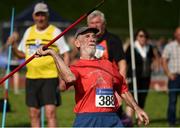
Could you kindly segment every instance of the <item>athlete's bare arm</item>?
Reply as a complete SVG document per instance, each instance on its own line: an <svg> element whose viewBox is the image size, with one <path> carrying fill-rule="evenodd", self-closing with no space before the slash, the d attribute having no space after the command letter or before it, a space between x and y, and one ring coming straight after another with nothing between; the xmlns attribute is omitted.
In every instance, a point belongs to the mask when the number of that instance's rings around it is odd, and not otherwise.
<svg viewBox="0 0 180 128"><path fill-rule="evenodd" d="M68 65L70 64L70 59L68 51L67 53L66 51L63 55L63 59L65 64Z"/></svg>
<svg viewBox="0 0 180 128"><path fill-rule="evenodd" d="M73 83L76 79L76 78L72 72L71 71L69 67L65 64L63 60L55 51L51 49L43 50L41 46L37 51L36 53L41 56L42 55L51 55L53 58L57 67L58 72L62 79L67 83Z"/></svg>
<svg viewBox="0 0 180 128"><path fill-rule="evenodd" d="M128 91L129 92L122 93L121 96L127 104L129 106L133 109L134 109L137 115L139 120L142 122L144 122L145 125L149 124L149 118L147 114L140 108L134 99L131 93Z"/></svg>

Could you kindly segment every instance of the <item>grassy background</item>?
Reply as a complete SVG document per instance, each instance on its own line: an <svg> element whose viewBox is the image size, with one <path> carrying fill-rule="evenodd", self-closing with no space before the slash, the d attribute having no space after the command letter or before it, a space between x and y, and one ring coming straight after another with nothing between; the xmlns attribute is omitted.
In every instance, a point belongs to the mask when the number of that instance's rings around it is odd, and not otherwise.
<svg viewBox="0 0 180 128"><path fill-rule="evenodd" d="M150 124L149 126L159 127L163 127L168 126L168 124L166 118L167 103L168 97L167 93L161 92L150 92L147 99L145 110L148 114L150 118ZM13 111L7 114L6 126L14 126L23 127L30 126L27 108L24 103L24 92L22 92L18 95L14 95L13 92L10 92L10 95L9 99L11 104L12 110ZM58 126L62 127L71 126L72 126L75 115L73 112L74 102L74 91L67 91L62 93L62 106L60 106L57 110L58 122ZM177 115L179 122L180 120L180 98L177 104ZM0 118L0 122L1 122L2 114L1 112ZM180 127L180 122L179 123L178 127L179 125Z"/></svg>

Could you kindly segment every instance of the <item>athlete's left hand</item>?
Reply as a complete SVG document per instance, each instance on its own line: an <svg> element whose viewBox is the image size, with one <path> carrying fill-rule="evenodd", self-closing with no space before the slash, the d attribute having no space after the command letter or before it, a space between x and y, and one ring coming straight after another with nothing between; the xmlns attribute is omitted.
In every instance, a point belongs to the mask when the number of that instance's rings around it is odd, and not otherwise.
<svg viewBox="0 0 180 128"><path fill-rule="evenodd" d="M146 127L149 123L149 118L147 114L139 107L136 109L136 113L138 117L138 125L141 125L143 122Z"/></svg>

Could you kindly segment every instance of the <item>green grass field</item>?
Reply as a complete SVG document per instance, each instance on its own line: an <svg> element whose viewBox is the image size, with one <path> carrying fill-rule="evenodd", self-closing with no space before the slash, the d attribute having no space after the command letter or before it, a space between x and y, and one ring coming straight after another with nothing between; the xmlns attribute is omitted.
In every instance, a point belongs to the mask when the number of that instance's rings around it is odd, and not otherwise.
<svg viewBox="0 0 180 128"><path fill-rule="evenodd" d="M167 100L168 96L167 93L161 92L150 92L147 99L145 110L148 114L150 118L150 122L149 126L159 126L163 127L168 126L168 124L166 118ZM18 95L14 95L14 94L11 90L10 93L9 100L13 111L7 114L6 122L6 126L10 126L25 127L30 126L28 115L28 111L26 105L25 107L24 95L24 91L20 91L22 92ZM74 91L68 91L62 93L62 104L57 110L58 122L58 126L62 127L71 126L73 126L72 125L75 115L73 112L73 108L75 103L74 100ZM180 98L179 96L177 107L177 115L179 122L180 120ZM0 123L2 120L2 114L1 112L0 119ZM0 97L2 97L2 91L0 91L1 92L1 96ZM180 121L179 124L178 126L180 126Z"/></svg>

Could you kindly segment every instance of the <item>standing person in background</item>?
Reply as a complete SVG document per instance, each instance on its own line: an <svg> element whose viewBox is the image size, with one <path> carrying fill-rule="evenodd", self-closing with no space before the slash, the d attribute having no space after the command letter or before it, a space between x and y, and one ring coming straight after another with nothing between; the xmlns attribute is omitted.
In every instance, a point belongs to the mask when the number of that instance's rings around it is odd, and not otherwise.
<svg viewBox="0 0 180 128"><path fill-rule="evenodd" d="M1 64L3 61L4 65L3 69L3 73L4 75L7 71L7 68L8 62L10 65L10 71L14 70L20 63L18 57L16 56L15 55L12 51L10 57L11 55L11 58L10 63L8 61L9 50L9 46L11 43L9 39L9 37L6 42L0 49L1 54L0 55L3 56L3 59L1 60L0 61ZM19 83L20 85L19 80L20 82L19 78L20 80L19 76L19 72L16 72L12 77L13 82L12 85L10 81L8 85L9 86L13 86L14 90L14 94L18 94L19 92ZM11 36L12 36L13 39L14 37L14 42L17 43L19 42L19 33L16 31L14 31ZM8 96L7 99L8 97L7 102L7 106L6 111L9 112L11 111L11 107ZM3 109L4 99L0 99L0 112L3 112ZM4 85L3 85L4 87L6 86Z"/></svg>
<svg viewBox="0 0 180 128"><path fill-rule="evenodd" d="M151 45L149 43L148 45L148 40L149 36L146 30L142 29L138 29L135 34L134 50L135 54L136 75L137 83L137 91L146 90L146 92L138 92L138 103L141 108L144 108L146 99L150 85L151 73L151 65L153 61L154 58L158 56L156 54L155 56L155 51ZM132 90L133 90L132 71L131 59L131 55L130 46L129 46L126 52L126 59L128 66L127 70L127 74L129 89ZM129 117L133 118L133 116L134 114L132 109L128 107L127 108L126 113L127 113Z"/></svg>
<svg viewBox="0 0 180 128"><path fill-rule="evenodd" d="M164 71L166 74L169 80L168 84L169 94L169 98L168 109L167 113L169 125L171 126L175 126L176 124L176 108L177 98L179 93L178 89L180 89L180 27L177 27L174 34L175 40L167 44L164 49L162 56L163 60L163 67Z"/></svg>
<svg viewBox="0 0 180 128"><path fill-rule="evenodd" d="M13 76L13 83L14 93L17 94L19 93L19 78L20 80L19 72L16 72ZM20 63L18 58L19 57L15 56L16 55L12 53L10 68L11 71L18 67ZM16 31L14 31L12 35L13 39L14 37L14 42L18 44L19 42L19 33ZM5 45L6 50L7 49L9 45L10 44L11 44L10 40L8 39Z"/></svg>
<svg viewBox="0 0 180 128"><path fill-rule="evenodd" d="M98 44L97 44L95 56L98 58L105 59L107 59L114 63L118 66L120 74L122 74L123 77L126 77L126 62L124 52L122 46L122 42L119 38L119 37L114 34L111 33L107 31L106 26L106 20L104 15L101 11L97 10L96 10L89 15L88 14L87 21L87 25L90 27L97 28L99 31L97 35L98 37Z"/></svg>
<svg viewBox="0 0 180 128"><path fill-rule="evenodd" d="M36 58L34 59L26 65L27 69L26 78L26 103L29 108L31 122L31 126L34 127L40 127L40 109L43 105L45 109L45 114L47 119L48 127L56 127L56 108L59 104L59 91L58 89L59 81L57 69L52 57L50 56L44 56L46 57ZM45 45L51 41L54 38L61 33L61 30L54 26L55 25L50 25L48 21L49 17L48 8L46 4L44 3L37 3L34 8L33 14L32 14L35 24L29 27L24 34L23 38L20 43L18 47L17 46L13 37L9 37L9 42L13 42L12 47L17 56L21 58L25 58L27 59L34 54L39 47ZM68 54L69 48L64 39L64 37L62 37L49 47L55 50L57 54L59 54L63 55L64 62L65 62L67 66L69 63L69 56Z"/></svg>
<svg viewBox="0 0 180 128"><path fill-rule="evenodd" d="M100 31L97 34L98 39L96 48L96 52L95 54L96 58L106 59L112 62L117 66L119 70L119 72L125 79L126 75L126 62L124 52L122 46L122 42L119 38L119 37L114 34L111 33L107 31L106 26L106 20L104 15L105 14L98 10L95 10L95 11L88 15L87 20L87 25L90 27L96 28ZM122 106L118 109L118 113L121 118L122 116ZM117 95L119 103L121 104L121 98ZM129 124L131 124L130 122Z"/></svg>
<svg viewBox="0 0 180 128"><path fill-rule="evenodd" d="M50 55L53 57L60 75L62 79L66 81L67 85L74 85L75 89L75 94L76 104L74 110L76 114L76 118L74 123L74 127L123 127L120 119L117 115L116 111L119 106L115 93L118 93L126 102L129 106L137 112L138 119L146 125L149 123L149 119L147 115L137 104L128 90L124 77L120 75L116 66L112 64L109 60L105 59L98 59L94 56L96 49L96 43L97 39L96 34L99 30L95 28L83 27L78 29L75 35L76 40L75 41L75 46L79 49L80 53L80 60L73 65L69 68L57 54L54 50L51 49L43 50L42 47L37 50L37 57L42 56Z"/></svg>

